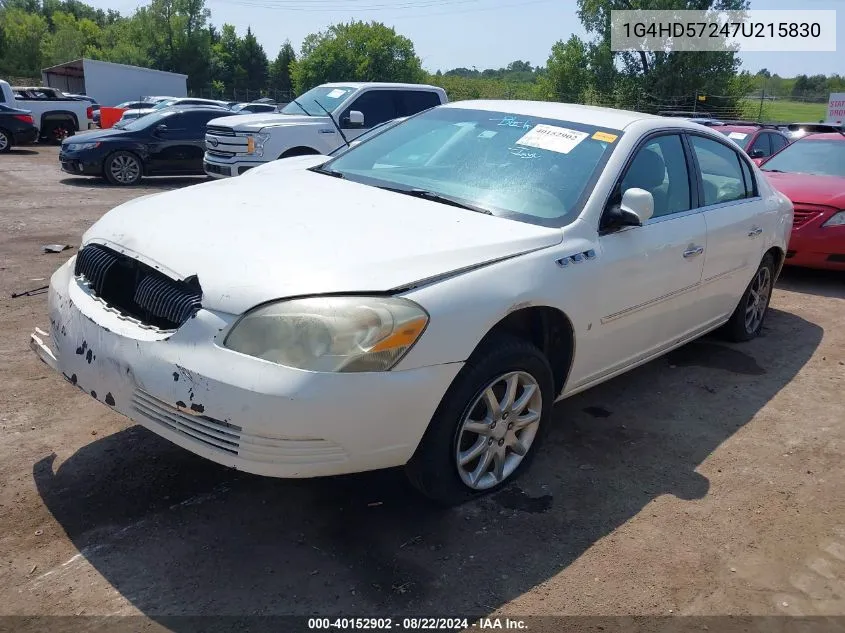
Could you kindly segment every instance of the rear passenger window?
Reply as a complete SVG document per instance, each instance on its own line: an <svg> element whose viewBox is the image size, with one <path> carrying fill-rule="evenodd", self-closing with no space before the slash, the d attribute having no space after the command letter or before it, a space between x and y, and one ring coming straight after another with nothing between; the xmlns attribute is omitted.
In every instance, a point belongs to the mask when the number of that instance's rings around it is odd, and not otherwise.
<svg viewBox="0 0 845 633"><path fill-rule="evenodd" d="M706 206L739 200L749 197L742 166L743 162L739 155L734 150L719 142L699 136L691 135L690 139L702 176L704 192L704 201L702 206Z"/></svg>
<svg viewBox="0 0 845 633"><path fill-rule="evenodd" d="M749 153L755 152L756 149L763 152L760 157L768 157L772 152L769 139L770 139L771 135L767 133L760 133L754 143L749 149Z"/></svg>
<svg viewBox="0 0 845 633"><path fill-rule="evenodd" d="M430 91L412 90L400 92L399 107L399 116L410 116L441 104L439 94Z"/></svg>
<svg viewBox="0 0 845 633"><path fill-rule="evenodd" d="M772 150L772 154L777 152L788 144L788 140L784 137L778 134L771 134Z"/></svg>

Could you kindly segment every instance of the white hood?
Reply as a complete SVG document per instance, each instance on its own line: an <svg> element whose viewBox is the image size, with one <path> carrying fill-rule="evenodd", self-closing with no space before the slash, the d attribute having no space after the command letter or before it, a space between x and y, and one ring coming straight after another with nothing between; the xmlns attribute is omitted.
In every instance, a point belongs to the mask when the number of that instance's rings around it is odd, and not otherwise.
<svg viewBox="0 0 845 633"><path fill-rule="evenodd" d="M259 113L251 114L226 116L209 121L208 125L230 128L239 131L247 131L256 132L268 127L291 125L301 126L310 124L331 125L331 120L327 117L300 115L291 115L276 113Z"/></svg>
<svg viewBox="0 0 845 633"><path fill-rule="evenodd" d="M560 243L562 231L490 216L307 171L306 167L325 161L326 157L312 156L284 160L248 174L133 200L110 211L85 233L82 242L95 241L119 247L181 279L196 274L203 289L203 306L236 315L264 301L291 296L326 293L387 291L444 274Z"/></svg>

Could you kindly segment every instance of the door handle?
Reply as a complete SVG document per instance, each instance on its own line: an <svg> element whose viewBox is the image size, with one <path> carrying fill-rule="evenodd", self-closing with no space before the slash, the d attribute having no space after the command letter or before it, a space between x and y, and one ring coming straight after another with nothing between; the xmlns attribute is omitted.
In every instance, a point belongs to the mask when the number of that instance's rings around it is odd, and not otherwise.
<svg viewBox="0 0 845 633"><path fill-rule="evenodd" d="M761 227L753 227L748 233L748 237L752 238L757 236L761 234L763 230Z"/></svg>
<svg viewBox="0 0 845 633"><path fill-rule="evenodd" d="M701 255L704 251L704 247L700 246L686 250L683 254L683 257L689 259Z"/></svg>

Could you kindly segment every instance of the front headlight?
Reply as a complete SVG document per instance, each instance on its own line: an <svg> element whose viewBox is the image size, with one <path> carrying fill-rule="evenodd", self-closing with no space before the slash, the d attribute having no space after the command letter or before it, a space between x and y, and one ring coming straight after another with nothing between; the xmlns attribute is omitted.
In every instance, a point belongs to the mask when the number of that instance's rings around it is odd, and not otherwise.
<svg viewBox="0 0 845 633"><path fill-rule="evenodd" d="M84 150L93 149L99 146L101 144L98 142L92 142L88 143L71 143L66 146L69 151L77 151Z"/></svg>
<svg viewBox="0 0 845 633"><path fill-rule="evenodd" d="M267 134L254 134L247 137L247 153L260 157L263 157L264 144L271 136Z"/></svg>
<svg viewBox="0 0 845 633"><path fill-rule="evenodd" d="M224 341L224 346L232 350L289 367L318 372L357 372L386 371L394 367L418 339L428 323L428 314L417 304L403 298L367 296L343 296L339 297L317 297L280 301L257 308L245 314L235 325Z"/></svg>
<svg viewBox="0 0 845 633"><path fill-rule="evenodd" d="M841 226L845 226L845 211L839 211L826 221L822 225L822 227Z"/></svg>

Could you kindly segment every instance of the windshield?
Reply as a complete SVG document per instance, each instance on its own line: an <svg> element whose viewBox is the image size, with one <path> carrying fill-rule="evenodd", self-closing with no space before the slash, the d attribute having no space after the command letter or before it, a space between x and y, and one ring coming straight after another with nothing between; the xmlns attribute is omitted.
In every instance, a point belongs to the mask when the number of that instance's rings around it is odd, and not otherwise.
<svg viewBox="0 0 845 633"><path fill-rule="evenodd" d="M502 112L456 108L435 108L388 129L316 169L369 185L414 193L424 192L464 203L500 216L546 226L561 226L575 220L622 131L553 119L543 119Z"/></svg>
<svg viewBox="0 0 845 633"><path fill-rule="evenodd" d="M313 116L325 116L325 112L319 107L318 103L330 112L333 112L354 89L350 87L333 87L319 86L308 91L295 100L302 106L302 108L292 101L281 110L282 114L307 114Z"/></svg>
<svg viewBox="0 0 845 633"><path fill-rule="evenodd" d="M166 112L153 112L123 124L119 129L130 131L137 131L147 129L162 122L166 118L172 115L173 111L168 111Z"/></svg>
<svg viewBox="0 0 845 633"><path fill-rule="evenodd" d="M738 144L741 148L746 149L752 137L751 133L715 128L720 132Z"/></svg>
<svg viewBox="0 0 845 633"><path fill-rule="evenodd" d="M177 99L167 99L158 102L152 109L157 110L167 107L171 105L177 101Z"/></svg>
<svg viewBox="0 0 845 633"><path fill-rule="evenodd" d="M810 138L797 141L786 147L760 167L765 171L776 171L845 177L845 137L841 140L814 140Z"/></svg>

